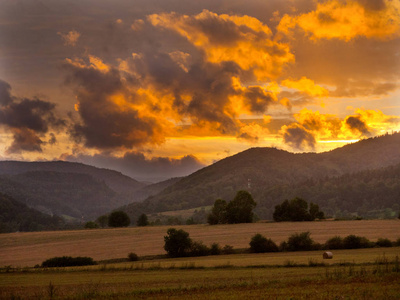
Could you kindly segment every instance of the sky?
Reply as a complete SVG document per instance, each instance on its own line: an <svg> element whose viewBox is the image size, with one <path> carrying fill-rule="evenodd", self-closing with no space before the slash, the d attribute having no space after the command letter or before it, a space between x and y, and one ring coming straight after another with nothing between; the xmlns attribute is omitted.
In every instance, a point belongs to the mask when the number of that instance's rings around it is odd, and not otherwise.
<svg viewBox="0 0 400 300"><path fill-rule="evenodd" d="M293 152L323 152L366 138L400 130L400 0L268 0L205 0L201 1L167 0L59 0L0 0L0 160L61 160L79 162L117 170L138 180L155 182L172 177L185 176L207 165L252 147L274 147Z"/></svg>

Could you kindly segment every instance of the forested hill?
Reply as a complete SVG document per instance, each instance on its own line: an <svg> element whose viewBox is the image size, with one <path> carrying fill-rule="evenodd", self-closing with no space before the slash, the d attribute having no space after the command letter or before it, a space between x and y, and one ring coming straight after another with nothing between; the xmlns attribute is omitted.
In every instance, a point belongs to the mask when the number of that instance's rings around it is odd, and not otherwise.
<svg viewBox="0 0 400 300"><path fill-rule="evenodd" d="M208 167L202 169L184 178L178 182L168 187L160 193L147 199L142 203L130 204L125 209L133 216L140 212L154 212L192 208L212 204L218 198L229 200L233 198L236 191L244 189L248 191L248 183L250 178L250 190L256 201L267 208L284 199L275 199L268 196L268 191L276 189L288 189L295 185L310 179L331 178L358 171L375 169L400 163L400 133L367 139L324 153L302 153L296 154L273 148L253 148L222 160ZM345 201L353 201L351 198Z"/></svg>
<svg viewBox="0 0 400 300"><path fill-rule="evenodd" d="M80 163L66 162L62 161L40 162L31 162L9 161L0 161L0 175L14 175L28 172L39 171L43 171L73 173L86 174L91 176L98 181L104 181L110 188L119 193L131 193L147 185L137 181L119 172L112 170L94 167Z"/></svg>
<svg viewBox="0 0 400 300"><path fill-rule="evenodd" d="M136 192L146 185L120 173L112 170L98 168L78 163L62 162L29 162L1 161L0 166L0 192L8 195L20 202L39 211L50 215L55 214L63 217L67 220L90 220L128 203L144 199L136 197Z"/></svg>

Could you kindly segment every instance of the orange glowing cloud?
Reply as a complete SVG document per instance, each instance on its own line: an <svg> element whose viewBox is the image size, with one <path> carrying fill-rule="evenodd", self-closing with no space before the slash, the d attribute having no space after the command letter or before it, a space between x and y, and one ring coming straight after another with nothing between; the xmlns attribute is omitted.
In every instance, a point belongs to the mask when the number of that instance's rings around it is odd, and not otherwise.
<svg viewBox="0 0 400 300"><path fill-rule="evenodd" d="M301 150L308 149L314 150L318 141L325 140L325 141L339 139L352 140L373 135L382 134L396 130L400 124L400 117L386 115L378 110L367 110L357 109L354 114L347 116L343 119L337 116L328 114L323 114L306 109L304 109L294 115L296 122L282 127L280 133L284 142L293 148Z"/></svg>
<svg viewBox="0 0 400 300"><path fill-rule="evenodd" d="M296 89L307 94L311 96L323 97L327 97L329 94L328 90L318 85L316 85L314 81L305 77L300 78L302 79L295 81L297 80L287 79L282 81L281 84L289 88Z"/></svg>
<svg viewBox="0 0 400 300"><path fill-rule="evenodd" d="M368 38L381 39L385 40L395 38L400 36L400 2L396 0L392 1L386 0L382 8L376 9L371 9L362 5L359 1L347 1L331 0L322 3L318 3L316 9L311 12L297 16L284 15L278 26L278 31L290 35L292 31L295 27L300 27L312 40L323 39L330 39L334 38L348 41L359 36L363 36Z"/></svg>
<svg viewBox="0 0 400 300"><path fill-rule="evenodd" d="M270 78L275 78L281 74L283 68L289 63L294 62L294 55L291 53L288 45L283 43L279 43L271 39L272 34L270 29L257 19L249 16L232 16L224 14L219 15L204 9L203 12L195 16L181 15L174 13L155 14L148 16L148 21L154 26L172 30L184 37L190 42L205 53L207 60L212 63L230 62L234 62L246 71L252 71L258 80L264 80Z"/></svg>

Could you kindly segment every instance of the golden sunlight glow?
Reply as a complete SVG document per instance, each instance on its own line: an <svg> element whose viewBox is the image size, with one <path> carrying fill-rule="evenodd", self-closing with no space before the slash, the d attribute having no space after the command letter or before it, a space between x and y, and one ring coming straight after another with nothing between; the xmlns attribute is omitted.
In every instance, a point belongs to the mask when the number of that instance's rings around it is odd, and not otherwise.
<svg viewBox="0 0 400 300"><path fill-rule="evenodd" d="M284 66L294 61L294 56L290 51L289 45L276 42L271 39L271 32L269 28L261 23L258 19L247 16L239 16L219 15L203 9L203 12L193 17L186 15L179 15L175 13L169 13L155 14L148 16L149 22L156 27L160 27L172 30L184 37L194 45L205 52L209 62L214 63L219 63L228 61L232 61L238 64L243 70L251 70L258 80L264 80L268 78L274 78L280 75ZM218 27L213 31L205 31L202 25L212 21ZM222 37L217 36L219 32L218 24L225 29L230 27L230 32Z"/></svg>

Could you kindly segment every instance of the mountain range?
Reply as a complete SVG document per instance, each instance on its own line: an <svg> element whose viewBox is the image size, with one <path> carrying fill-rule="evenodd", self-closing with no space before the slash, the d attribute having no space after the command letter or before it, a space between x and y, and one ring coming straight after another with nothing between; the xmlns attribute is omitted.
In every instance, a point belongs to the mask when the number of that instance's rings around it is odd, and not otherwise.
<svg viewBox="0 0 400 300"><path fill-rule="evenodd" d="M327 183L336 181L342 176L348 176L362 179L363 175L358 173L367 170L380 170L376 172L385 172L382 168L395 166L400 163L400 133L395 133L373 138L365 139L328 152L320 153L293 153L273 148L252 148L217 162L194 173L184 178L155 195L140 203L132 203L124 208L133 217L142 212L149 213L176 210L181 210L196 207L212 205L216 199L221 198L230 201L238 190L249 190L258 204L256 211L261 218L271 218L274 206L289 197L301 196L306 195L308 199L313 200L332 213L348 211L349 207L354 212L366 203L357 203L355 199L347 197L339 193L339 188L327 198L322 194L318 197L311 197L306 192L310 183L324 179ZM376 206L366 204L367 209L378 209L386 208L378 203ZM400 201L399 196L393 198L389 208Z"/></svg>
<svg viewBox="0 0 400 300"><path fill-rule="evenodd" d="M142 213L150 214L167 211L189 209L212 205L216 199L221 198L230 201L239 190L249 190L257 203L256 214L263 219L270 219L275 205L294 197L302 197L317 204L331 216L345 216L351 214L370 216L372 211L385 212L385 217L390 216L400 208L400 133L366 139L325 153L293 153L273 148L252 148L217 162L186 177L172 179L156 184L148 184L137 181L116 171L98 168L82 164L58 161L50 162L28 162L6 161L0 162L0 190L5 196L0 198L0 206L11 207L10 198L42 213L60 216L65 220L92 220L117 208L123 208L134 220Z"/></svg>

